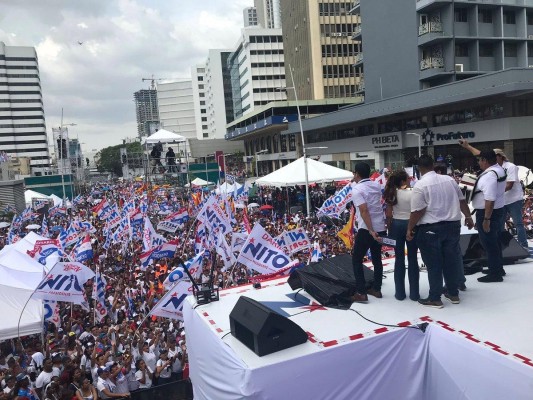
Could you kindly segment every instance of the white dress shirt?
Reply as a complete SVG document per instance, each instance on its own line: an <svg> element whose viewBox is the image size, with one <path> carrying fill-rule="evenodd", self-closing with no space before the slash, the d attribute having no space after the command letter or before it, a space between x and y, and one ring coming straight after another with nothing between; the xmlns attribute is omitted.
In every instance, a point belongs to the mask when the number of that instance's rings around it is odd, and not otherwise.
<svg viewBox="0 0 533 400"><path fill-rule="evenodd" d="M472 200L472 205L474 209L485 209L485 200L494 201L494 209L498 209L504 207L505 201L505 197L504 197L506 181L498 182L497 179L505 176L505 172L501 166L497 164L495 164L486 169L478 178L476 182L475 189Z"/></svg>
<svg viewBox="0 0 533 400"><path fill-rule="evenodd" d="M363 204L367 205L368 210L372 224L373 231L380 232L385 230L385 224L383 208L381 202L382 195L380 184L369 179L364 179L356 183L352 184L352 199L353 203L356 207L358 228L369 230L362 218L360 213L359 206Z"/></svg>
<svg viewBox="0 0 533 400"><path fill-rule="evenodd" d="M455 180L449 176L436 174L433 170L422 176L416 183L413 189L411 201L411 211L414 212L426 209L425 213L419 221L418 225L449 221L461 221L460 200L464 200L464 196Z"/></svg>
<svg viewBox="0 0 533 400"><path fill-rule="evenodd" d="M504 204L507 205L518 201L523 199L524 193L518 175L518 167L514 164L508 161L504 161L502 164L502 167L505 171L507 175L507 179L506 182L515 182L510 190L505 192L504 199Z"/></svg>

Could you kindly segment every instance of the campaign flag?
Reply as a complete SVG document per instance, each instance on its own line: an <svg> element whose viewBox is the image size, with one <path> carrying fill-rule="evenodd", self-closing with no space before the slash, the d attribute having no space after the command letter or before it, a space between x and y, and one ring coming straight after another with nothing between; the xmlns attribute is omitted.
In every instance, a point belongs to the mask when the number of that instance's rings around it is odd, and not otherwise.
<svg viewBox="0 0 533 400"><path fill-rule="evenodd" d="M92 212L96 213L98 217L102 220L107 219L107 217L110 213L111 212L111 208L109 204L105 198L104 197L96 206L92 208Z"/></svg>
<svg viewBox="0 0 533 400"><path fill-rule="evenodd" d="M66 231L63 227L59 235L59 239L63 248L64 249L76 243L79 237L79 233L76 230L71 224L67 230Z"/></svg>
<svg viewBox="0 0 533 400"><path fill-rule="evenodd" d="M31 207L27 207L27 208L23 210L20 216L21 218L21 223L30 220L36 216L39 216L39 214L33 212L33 210Z"/></svg>
<svg viewBox="0 0 533 400"><path fill-rule="evenodd" d="M247 213L247 209L246 206L243 210L243 222L246 232L249 233L251 232L251 227L249 221L248 215Z"/></svg>
<svg viewBox="0 0 533 400"><path fill-rule="evenodd" d="M35 199L33 203L34 210L37 211L45 207L49 202L49 200L47 199Z"/></svg>
<svg viewBox="0 0 533 400"><path fill-rule="evenodd" d="M96 233L96 229L90 222L86 221L74 220L73 222L72 220L72 225L78 232L80 231L92 233Z"/></svg>
<svg viewBox="0 0 533 400"><path fill-rule="evenodd" d="M61 325L60 311L59 302L54 301L43 300L44 312L44 320L47 322L53 323L58 329Z"/></svg>
<svg viewBox="0 0 533 400"><path fill-rule="evenodd" d="M112 229L119 225L121 220L121 216L117 209L113 209L108 215L106 219L107 223L106 224L108 227L108 229Z"/></svg>
<svg viewBox="0 0 533 400"><path fill-rule="evenodd" d="M11 244L15 243L18 239L15 239L18 237L15 232L16 232L15 222L18 217L15 214L12 219L12 222L10 228L8 232L7 239L7 244Z"/></svg>
<svg viewBox="0 0 533 400"><path fill-rule="evenodd" d="M314 242L313 249L310 260L310 262L317 262L325 257L323 257L323 256L318 242Z"/></svg>
<svg viewBox="0 0 533 400"><path fill-rule="evenodd" d="M237 178L233 175L227 174L225 176L225 180L229 185L233 185L235 183L236 179Z"/></svg>
<svg viewBox="0 0 533 400"><path fill-rule="evenodd" d="M93 251L90 238L88 234L86 234L84 238L81 241L75 248L75 260L78 262L84 262L93 258Z"/></svg>
<svg viewBox="0 0 533 400"><path fill-rule="evenodd" d="M82 203L83 199L83 198L81 194L77 196L72 200L72 204L75 206L76 206Z"/></svg>
<svg viewBox="0 0 533 400"><path fill-rule="evenodd" d="M49 236L49 229L47 220L46 216L43 215L43 220L41 226L41 236L48 238Z"/></svg>
<svg viewBox="0 0 533 400"><path fill-rule="evenodd" d="M33 293L32 298L44 300L49 300L71 302L77 304L83 304L86 300L83 285L87 280L94 277L94 272L82 264L77 262L58 262L55 265L44 278Z"/></svg>
<svg viewBox="0 0 533 400"><path fill-rule="evenodd" d="M238 257L237 261L254 270L262 274L269 273L278 272L283 269L292 267L296 263L289 258L270 235L260 224L256 224L253 229L243 247Z"/></svg>
<svg viewBox="0 0 533 400"><path fill-rule="evenodd" d="M195 247L195 254L199 254L202 250L207 248L207 233L205 229L205 225L203 223L199 223L197 226L196 231L194 249Z"/></svg>
<svg viewBox="0 0 533 400"><path fill-rule="evenodd" d="M201 253L190 259L184 264L186 265L181 265L172 270L167 277L164 282L164 286L167 290L174 285L178 281L182 279L188 279L188 276L185 271L185 267L187 269L195 281L197 281L200 279L203 268L203 262L205 251L202 251Z"/></svg>
<svg viewBox="0 0 533 400"><path fill-rule="evenodd" d="M164 258L170 258L174 257L179 241L177 240L173 240L156 247L149 250L149 251L145 252L140 255L140 259L143 267L147 267L152 260L158 260Z"/></svg>
<svg viewBox="0 0 533 400"><path fill-rule="evenodd" d="M350 211L350 216L348 221L344 227L336 235L343 241L347 248L351 250L353 248L354 240L354 231L353 229L355 217L355 209L353 206Z"/></svg>
<svg viewBox="0 0 533 400"><path fill-rule="evenodd" d="M134 199L131 199L125 202L121 212L121 216L123 217L126 215L131 215L135 210L135 204L133 200Z"/></svg>
<svg viewBox="0 0 533 400"><path fill-rule="evenodd" d="M185 280L180 280L160 299L150 311L148 315L151 315L183 321L183 303L186 297L191 294L193 290L191 281Z"/></svg>
<svg viewBox="0 0 533 400"><path fill-rule="evenodd" d="M170 221L174 223L180 224L184 224L185 222L189 220L189 216L188 212L186 208L182 208L177 211L177 212L170 214L166 219L165 217L165 221Z"/></svg>
<svg viewBox="0 0 533 400"><path fill-rule="evenodd" d="M144 217L145 214L146 215L148 208L147 200L145 196L144 195L141 199L139 206L139 208Z"/></svg>
<svg viewBox="0 0 533 400"><path fill-rule="evenodd" d="M148 217L144 217L143 241L143 251L148 251L164 243L166 243L166 239L160 235L156 233L150 220Z"/></svg>
<svg viewBox="0 0 533 400"><path fill-rule="evenodd" d="M243 202L248 201L248 196L249 192L248 188L244 185L236 189L235 187L235 189L233 193L234 201L237 202Z"/></svg>
<svg viewBox="0 0 533 400"><path fill-rule="evenodd" d="M351 182L345 186L337 193L329 197L323 204L317 212L317 216L324 216L339 217L342 212L346 209L347 204L349 204L352 199L353 192Z"/></svg>
<svg viewBox="0 0 533 400"><path fill-rule="evenodd" d="M160 230L173 233L179 228L182 224L170 221L164 220L160 222L159 222L157 226L157 230Z"/></svg>
<svg viewBox="0 0 533 400"><path fill-rule="evenodd" d="M48 214L51 219L57 216L66 216L67 214L67 210L65 207L55 206L50 208L49 207Z"/></svg>
<svg viewBox="0 0 533 400"><path fill-rule="evenodd" d="M304 228L300 227L292 230L285 233L285 244L289 254L291 254L302 250L311 247L311 242Z"/></svg>
<svg viewBox="0 0 533 400"><path fill-rule="evenodd" d="M4 208L4 213L16 213L17 211L15 207L9 204Z"/></svg>
<svg viewBox="0 0 533 400"><path fill-rule="evenodd" d="M289 254L286 242L286 238L285 237L286 231L284 231L276 237L274 239L279 246L285 251L285 253Z"/></svg>
<svg viewBox="0 0 533 400"><path fill-rule="evenodd" d="M216 236L215 247L216 252L220 255L224 264L225 270L228 270L234 264L236 260L231 248L226 241L225 236L221 231L218 231Z"/></svg>
<svg viewBox="0 0 533 400"><path fill-rule="evenodd" d="M95 281L93 285L93 289L92 296L95 301L96 314L96 318L100 323L104 319L108 312L107 308L105 304L105 288L107 283L103 275L99 271L97 267L97 271L95 277Z"/></svg>
<svg viewBox="0 0 533 400"><path fill-rule="evenodd" d="M197 219L204 223L209 230L210 231L221 230L223 234L231 232L232 228L226 214L222 209L218 203L215 196L211 196L208 200L200 213L198 214Z"/></svg>
<svg viewBox="0 0 533 400"><path fill-rule="evenodd" d="M232 251L233 252L237 253L241 251L242 247L246 241L247 237L248 237L248 233L240 232L234 232L232 235L231 247Z"/></svg>
<svg viewBox="0 0 533 400"><path fill-rule="evenodd" d="M41 264L46 265L46 258L50 256L55 253L59 256L63 256L63 253L61 249L61 242L57 239L48 239L46 240L38 240L36 241L32 250L27 250L27 254L32 258L36 260Z"/></svg>

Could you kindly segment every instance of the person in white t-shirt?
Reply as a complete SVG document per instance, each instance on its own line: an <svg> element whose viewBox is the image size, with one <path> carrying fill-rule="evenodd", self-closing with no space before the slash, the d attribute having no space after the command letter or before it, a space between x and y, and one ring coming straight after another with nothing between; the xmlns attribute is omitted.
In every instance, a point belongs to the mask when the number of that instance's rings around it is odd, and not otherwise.
<svg viewBox="0 0 533 400"><path fill-rule="evenodd" d="M139 384L139 389L147 389L152 386L153 372L147 365L145 361L141 359L136 362L136 370L135 377Z"/></svg>
<svg viewBox="0 0 533 400"><path fill-rule="evenodd" d="M35 388L38 395L40 398L44 393L44 389L51 381L53 376L59 377L59 373L58 370L54 370L52 360L49 358L45 358L43 361L43 370L38 376L35 383Z"/></svg>
<svg viewBox="0 0 533 400"><path fill-rule="evenodd" d="M368 302L367 293L377 298L382 298L381 288L382 280L383 268L381 256L382 240L379 235L386 235L385 226L385 222L383 210L381 203L381 184L370 180L370 167L367 163L359 162L354 166L354 178L355 184L352 185L352 200L357 212L358 230L354 241L354 245L352 253L352 261L355 279L356 292L352 297L352 301L357 302ZM372 288L366 289L366 283L364 275L363 261L368 249L370 251L374 268L374 279Z"/></svg>
<svg viewBox="0 0 533 400"><path fill-rule="evenodd" d="M160 357L156 364L156 375L158 379L157 385L169 383L171 382L172 366L173 361L168 357L168 350L163 348L160 352Z"/></svg>

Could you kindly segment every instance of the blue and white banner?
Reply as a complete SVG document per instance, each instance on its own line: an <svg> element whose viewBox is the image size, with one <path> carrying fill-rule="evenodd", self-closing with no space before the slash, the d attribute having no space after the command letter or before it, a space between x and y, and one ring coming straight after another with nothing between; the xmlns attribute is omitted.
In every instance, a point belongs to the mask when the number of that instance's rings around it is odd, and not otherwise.
<svg viewBox="0 0 533 400"><path fill-rule="evenodd" d="M188 269L189 272L195 281L197 281L200 279L203 268L203 262L205 251L202 251L201 253L192 258L186 262L184 266L179 266L172 270L164 282L164 286L167 290L174 285L177 281L184 279L188 279L188 276L185 271L184 267Z"/></svg>
<svg viewBox="0 0 533 400"><path fill-rule="evenodd" d="M317 216L322 216L339 217L341 213L345 210L347 205L352 201L352 184L350 183L345 186L337 193L328 198L317 212Z"/></svg>
<svg viewBox="0 0 533 400"><path fill-rule="evenodd" d="M285 233L285 243L287 250L288 254L292 254L299 251L309 248L313 245L312 244L304 228L300 227Z"/></svg>
<svg viewBox="0 0 533 400"><path fill-rule="evenodd" d="M45 300L43 301L44 311L44 321L55 324L56 328L61 327L60 308L58 302L54 301L49 301Z"/></svg>
<svg viewBox="0 0 533 400"><path fill-rule="evenodd" d="M173 240L156 247L140 255L140 259L143 267L145 268L154 260L158 260L164 258L170 258L174 257L177 247L179 243L178 240Z"/></svg>
<svg viewBox="0 0 533 400"><path fill-rule="evenodd" d="M207 228L212 232L216 230L220 230L224 234L232 231L231 225L224 210L220 206L214 196L211 196L205 206L203 210L199 213L197 218L206 225Z"/></svg>
<svg viewBox="0 0 533 400"><path fill-rule="evenodd" d="M186 297L193 293L192 283L187 280L180 280L159 300L149 313L151 315L183 321L183 303Z"/></svg>
<svg viewBox="0 0 533 400"><path fill-rule="evenodd" d="M166 218L165 217L165 221L170 221L174 223L181 224L183 224L189 220L189 216L188 212L186 208L182 208L176 212L171 214Z"/></svg>
<svg viewBox="0 0 533 400"><path fill-rule="evenodd" d="M74 262L59 262L52 268L38 286L32 296L32 298L47 300L70 302L77 304L86 303L85 292L83 285L88 279L92 279L95 275L89 268L80 263Z"/></svg>
<svg viewBox="0 0 533 400"><path fill-rule="evenodd" d="M165 220L160 222L159 222L157 226L157 230L161 231L172 232L170 233L175 233L176 231L182 224L170 221Z"/></svg>
<svg viewBox="0 0 533 400"><path fill-rule="evenodd" d="M34 210L37 211L45 207L49 202L49 200L47 199L36 199L35 201L34 199L33 206Z"/></svg>
<svg viewBox="0 0 533 400"><path fill-rule="evenodd" d="M27 253L32 258L37 260L40 264L46 265L46 258L50 256L55 253L62 257L63 254L61 248L60 240L55 239L51 239L47 240L38 240L35 242L33 250L28 250Z"/></svg>
<svg viewBox="0 0 533 400"><path fill-rule="evenodd" d="M67 214L67 209L64 207L57 206L49 208L48 213L48 214L50 218L54 218L57 216L66 216Z"/></svg>
<svg viewBox="0 0 533 400"><path fill-rule="evenodd" d="M59 236L59 239L64 250L65 249L74 244L78 241L79 237L79 233L76 230L71 224L67 230L62 229Z"/></svg>
<svg viewBox="0 0 533 400"><path fill-rule="evenodd" d="M90 238L88 234L85 235L85 236L75 249L75 260L78 262L84 262L93 258L93 251Z"/></svg>
<svg viewBox="0 0 533 400"><path fill-rule="evenodd" d="M233 185L235 183L236 179L237 178L233 175L227 174L225 176L225 180L229 185Z"/></svg>
<svg viewBox="0 0 533 400"><path fill-rule="evenodd" d="M92 233L96 233L96 229L90 222L86 221L85 221L76 220L72 221L72 226L78 231L80 231Z"/></svg>
<svg viewBox="0 0 533 400"><path fill-rule="evenodd" d="M231 246L232 252L236 253L240 252L248 236L248 233L244 232L234 232L231 237L232 237L232 241Z"/></svg>
<svg viewBox="0 0 533 400"><path fill-rule="evenodd" d="M318 242L315 242L313 246L313 250L311 255L310 262L317 262L324 258L322 254L320 246Z"/></svg>
<svg viewBox="0 0 533 400"><path fill-rule="evenodd" d="M225 236L220 230L216 235L215 248L217 254L221 257L224 264L224 271L227 271L234 264L236 260L231 248L226 241Z"/></svg>
<svg viewBox="0 0 533 400"><path fill-rule="evenodd" d="M105 288L107 283L103 275L97 270L95 277L95 281L93 285L93 291L92 296L95 301L95 306L96 310L95 314L97 319L99 323L104 319L107 314L108 316L108 311L105 302Z"/></svg>
<svg viewBox="0 0 533 400"><path fill-rule="evenodd" d="M262 274L274 273L291 266L299 261L292 261L270 235L258 222L254 227L243 247L238 257L237 261L254 270Z"/></svg>
<svg viewBox="0 0 533 400"><path fill-rule="evenodd" d="M165 238L157 233L156 232L149 218L145 216L144 220L143 239L143 251L148 251L162 244L167 242Z"/></svg>
<svg viewBox="0 0 533 400"><path fill-rule="evenodd" d="M46 216L43 216L43 218L41 226L41 236L48 238L49 236L49 231L48 222Z"/></svg>

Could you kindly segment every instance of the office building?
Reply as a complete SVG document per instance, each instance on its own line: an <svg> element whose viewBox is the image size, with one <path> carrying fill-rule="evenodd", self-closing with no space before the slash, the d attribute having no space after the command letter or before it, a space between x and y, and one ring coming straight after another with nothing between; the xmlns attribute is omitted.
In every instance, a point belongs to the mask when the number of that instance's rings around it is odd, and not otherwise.
<svg viewBox="0 0 533 400"><path fill-rule="evenodd" d="M293 69L294 83L299 99L305 99L314 100L336 98L354 98L361 97L361 89L359 85L361 78L360 70L354 66L356 59L360 52L359 42L351 38L359 23L359 16L349 14L353 2L345 0L292 0L281 2L281 17L285 55L285 66L289 77L289 66ZM383 31L387 31L388 25L380 24ZM293 95L289 92L289 98L293 100Z"/></svg>
<svg viewBox="0 0 533 400"><path fill-rule="evenodd" d="M254 6L256 10L257 14L258 23L261 27L269 29L278 29L282 28L281 23L280 0L254 0Z"/></svg>
<svg viewBox="0 0 533 400"><path fill-rule="evenodd" d="M254 26L257 26L258 24L257 11L255 7L248 7L243 10L244 27Z"/></svg>
<svg viewBox="0 0 533 400"><path fill-rule="evenodd" d="M244 28L234 50L228 57L228 67L231 78L231 82L233 106L233 116L228 123L252 111L256 107L265 105L273 101L286 100L286 88L283 39L280 29L267 29L255 27L257 28Z"/></svg>
<svg viewBox="0 0 533 400"><path fill-rule="evenodd" d="M35 173L42 173L48 168L50 163L40 80L38 58L34 47L8 46L0 41L0 151L5 152L10 156L17 157L29 157L31 166Z"/></svg>
<svg viewBox="0 0 533 400"><path fill-rule="evenodd" d="M149 89L143 89L134 93L134 97L137 123L137 131L139 138L146 136L148 136L156 131L159 127L159 121L157 97L157 91L154 85Z"/></svg>

